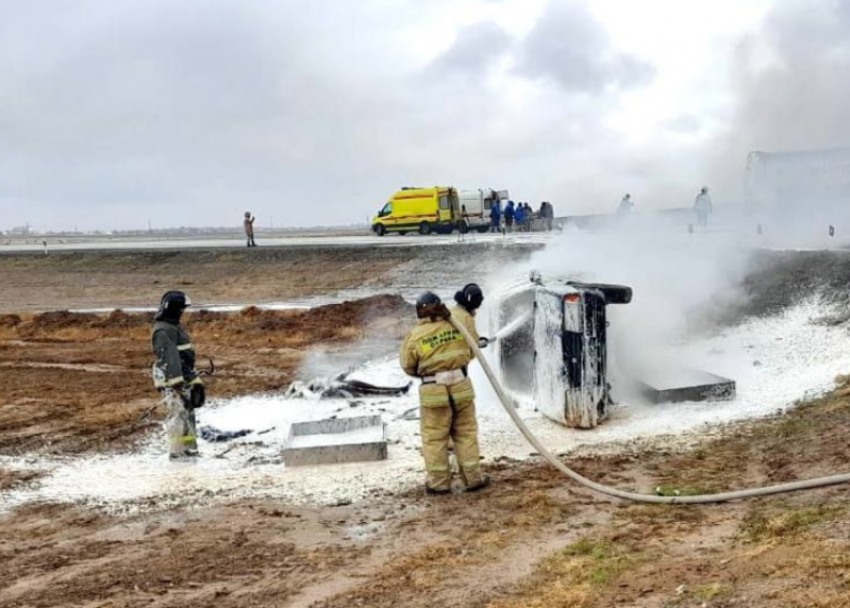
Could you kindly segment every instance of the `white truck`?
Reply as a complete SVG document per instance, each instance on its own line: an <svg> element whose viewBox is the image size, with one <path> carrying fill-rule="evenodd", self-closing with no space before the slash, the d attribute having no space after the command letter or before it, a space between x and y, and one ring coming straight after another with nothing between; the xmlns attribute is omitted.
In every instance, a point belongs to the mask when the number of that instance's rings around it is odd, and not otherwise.
<svg viewBox="0 0 850 608"><path fill-rule="evenodd" d="M490 224L490 213L494 204L502 205L502 201L508 201L508 190L478 189L476 190L461 190L458 194L458 200L461 216L467 218L465 231L475 230L479 232L487 232Z"/></svg>

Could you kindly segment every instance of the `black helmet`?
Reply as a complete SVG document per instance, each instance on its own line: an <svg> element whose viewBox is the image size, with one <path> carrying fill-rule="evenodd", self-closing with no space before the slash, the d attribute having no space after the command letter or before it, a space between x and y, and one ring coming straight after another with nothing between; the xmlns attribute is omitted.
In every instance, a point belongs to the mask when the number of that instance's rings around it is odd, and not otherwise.
<svg viewBox="0 0 850 608"><path fill-rule="evenodd" d="M168 291L162 296L159 309L155 315L155 319L168 321L179 322L181 315L186 308L191 305L191 300L183 291Z"/></svg>
<svg viewBox="0 0 850 608"><path fill-rule="evenodd" d="M455 294L455 301L461 306L471 313L478 309L481 305L484 299L483 292L479 286L475 283L471 283L466 285L463 289Z"/></svg>
<svg viewBox="0 0 850 608"><path fill-rule="evenodd" d="M426 291L419 296L416 301L416 307L417 317L421 319L428 318L434 318L442 316L441 309L445 308L440 298L432 292L428 292Z"/></svg>

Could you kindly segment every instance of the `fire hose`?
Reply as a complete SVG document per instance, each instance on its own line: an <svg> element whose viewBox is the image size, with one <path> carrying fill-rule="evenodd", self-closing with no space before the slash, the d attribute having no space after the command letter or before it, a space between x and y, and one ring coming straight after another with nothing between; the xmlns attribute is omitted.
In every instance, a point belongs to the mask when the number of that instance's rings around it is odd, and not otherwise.
<svg viewBox="0 0 850 608"><path fill-rule="evenodd" d="M530 430L515 409L478 345L462 322L451 315L448 320L463 337L480 363L501 404L519 430L525 438L547 462L564 474L583 486L597 493L634 502L660 504L709 504L799 491L841 484L850 483L850 474L840 474L763 487L710 494L683 496L661 496L625 491L596 482L583 476L567 466L550 452Z"/></svg>

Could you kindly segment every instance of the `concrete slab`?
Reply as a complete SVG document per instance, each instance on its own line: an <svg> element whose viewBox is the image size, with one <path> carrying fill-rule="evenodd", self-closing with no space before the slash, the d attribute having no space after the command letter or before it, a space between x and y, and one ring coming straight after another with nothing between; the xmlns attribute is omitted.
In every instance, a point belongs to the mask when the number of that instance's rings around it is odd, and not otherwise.
<svg viewBox="0 0 850 608"><path fill-rule="evenodd" d="M736 395L736 385L734 380L699 370L687 369L675 369L653 374L643 375L638 382L643 393L652 403L708 401L724 401L733 400Z"/></svg>
<svg viewBox="0 0 850 608"><path fill-rule="evenodd" d="M384 425L379 415L374 415L296 423L291 425L290 432L283 451L284 462L286 466L299 466L383 460L387 458L387 444Z"/></svg>

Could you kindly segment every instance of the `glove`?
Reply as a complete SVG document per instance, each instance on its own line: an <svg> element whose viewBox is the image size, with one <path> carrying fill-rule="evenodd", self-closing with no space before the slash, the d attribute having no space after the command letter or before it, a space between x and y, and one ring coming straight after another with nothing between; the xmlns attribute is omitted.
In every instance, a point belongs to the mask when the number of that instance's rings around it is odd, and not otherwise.
<svg viewBox="0 0 850 608"><path fill-rule="evenodd" d="M205 387L202 383L198 383L191 386L189 397L189 401L192 409L197 409L203 406L206 400Z"/></svg>
<svg viewBox="0 0 850 608"><path fill-rule="evenodd" d="M478 341L478 347L482 349L487 347L490 343L490 339L485 337L480 337Z"/></svg>

